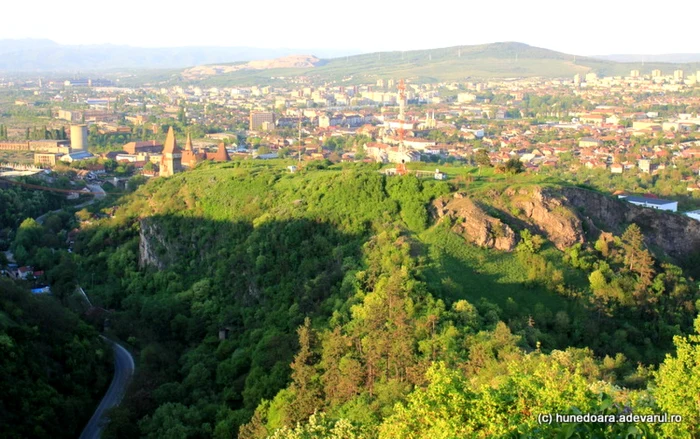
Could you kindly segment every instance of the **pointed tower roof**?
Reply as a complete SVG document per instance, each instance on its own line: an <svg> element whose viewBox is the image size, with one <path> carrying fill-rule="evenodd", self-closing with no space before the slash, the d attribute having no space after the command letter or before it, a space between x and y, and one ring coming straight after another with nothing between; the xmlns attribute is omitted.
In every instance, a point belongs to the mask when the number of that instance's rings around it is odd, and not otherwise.
<svg viewBox="0 0 700 439"><path fill-rule="evenodd" d="M185 151L193 151L193 147L190 133L188 133L187 136L185 147Z"/></svg>
<svg viewBox="0 0 700 439"><path fill-rule="evenodd" d="M214 156L214 160L217 161L221 162L226 161L230 161L230 157L227 151L223 142L222 142L220 143L219 144L218 149L215 155Z"/></svg>
<svg viewBox="0 0 700 439"><path fill-rule="evenodd" d="M164 145L163 154L170 153L176 153L181 152L177 145L174 133L172 126L170 126Z"/></svg>

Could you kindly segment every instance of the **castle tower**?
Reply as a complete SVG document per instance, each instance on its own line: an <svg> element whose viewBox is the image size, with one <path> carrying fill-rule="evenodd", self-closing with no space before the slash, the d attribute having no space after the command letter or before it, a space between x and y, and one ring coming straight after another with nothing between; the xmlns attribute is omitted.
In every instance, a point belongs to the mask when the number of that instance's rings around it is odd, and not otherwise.
<svg viewBox="0 0 700 439"><path fill-rule="evenodd" d="M182 153L181 162L182 166L191 168L195 167L198 161L198 158L194 151L192 143L190 134L188 133L184 150Z"/></svg>
<svg viewBox="0 0 700 439"><path fill-rule="evenodd" d="M221 162L223 162L230 161L230 157L223 142L222 142L218 145L218 149L214 157L214 161Z"/></svg>
<svg viewBox="0 0 700 439"><path fill-rule="evenodd" d="M164 146L161 160L160 171L160 176L170 176L182 171L182 166L181 160L182 158L182 151L178 148L172 126L169 129Z"/></svg>

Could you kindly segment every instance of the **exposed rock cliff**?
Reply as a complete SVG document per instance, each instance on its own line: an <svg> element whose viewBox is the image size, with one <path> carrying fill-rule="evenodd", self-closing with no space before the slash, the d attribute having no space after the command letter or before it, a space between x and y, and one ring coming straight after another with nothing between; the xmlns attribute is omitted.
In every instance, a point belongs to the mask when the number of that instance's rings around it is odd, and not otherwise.
<svg viewBox="0 0 700 439"><path fill-rule="evenodd" d="M165 262L159 255L163 253L163 249L165 248L165 244L160 232L155 224L147 219L141 219L139 222L139 265L142 269L150 265L159 269L163 269L167 266Z"/></svg>
<svg viewBox="0 0 700 439"><path fill-rule="evenodd" d="M516 244L516 235L510 227L499 220L488 215L471 200L458 193L452 200L437 199L433 204L440 219L449 218L453 221L452 230L463 236L469 241L479 246L508 251L512 251Z"/></svg>
<svg viewBox="0 0 700 439"><path fill-rule="evenodd" d="M584 232L581 220L571 208L566 204L566 200L537 188L509 189L504 193L510 200L510 205L520 212L518 217L534 227L536 231L547 237L558 249L564 250L575 244L584 242Z"/></svg>
<svg viewBox="0 0 700 439"><path fill-rule="evenodd" d="M700 222L682 215L636 206L624 201L590 190L574 187L543 188L531 186L524 188L509 188L502 192L494 191L481 201L489 212L497 211L496 215L508 223L487 214L484 208L457 192L452 199L439 199L432 203L441 222L446 216L454 222L452 229L476 245L508 251L513 249L517 241L516 235L511 228L527 228L546 237L560 250L564 250L576 244L597 239L601 233L610 233L620 236L631 223L639 225L649 246L677 259L682 259L700 251Z"/></svg>
<svg viewBox="0 0 700 439"><path fill-rule="evenodd" d="M581 217L587 220L590 225L590 239L595 238L601 229L620 235L629 224L636 223L641 229L644 234L647 244L661 249L670 256L676 258L684 258L700 250L700 222L683 215L670 213L633 205L627 202L601 194L597 192L575 187L567 187L556 190L565 198L565 202L576 209Z"/></svg>

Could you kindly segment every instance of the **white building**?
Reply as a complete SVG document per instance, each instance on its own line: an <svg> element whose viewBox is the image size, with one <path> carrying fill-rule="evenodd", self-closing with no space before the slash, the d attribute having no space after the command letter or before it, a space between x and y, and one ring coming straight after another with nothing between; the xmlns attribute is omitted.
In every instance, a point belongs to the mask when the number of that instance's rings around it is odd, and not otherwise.
<svg viewBox="0 0 700 439"><path fill-rule="evenodd" d="M458 104L459 103L467 103L474 102L477 100L477 96L475 94L469 93L459 93L457 97Z"/></svg>
<svg viewBox="0 0 700 439"><path fill-rule="evenodd" d="M685 215L698 221L700 221L700 210L696 210L694 211L686 212Z"/></svg>
<svg viewBox="0 0 700 439"><path fill-rule="evenodd" d="M620 195L619 198L624 199L632 204L644 207L647 207L659 210L669 211L673 212L677 212L678 205L677 201L659 199L642 197Z"/></svg>
<svg viewBox="0 0 700 439"><path fill-rule="evenodd" d="M76 152L65 155L60 158L60 160L67 163L71 163L75 161L79 161L93 158L94 156L90 152L84 151L79 151L81 152Z"/></svg>

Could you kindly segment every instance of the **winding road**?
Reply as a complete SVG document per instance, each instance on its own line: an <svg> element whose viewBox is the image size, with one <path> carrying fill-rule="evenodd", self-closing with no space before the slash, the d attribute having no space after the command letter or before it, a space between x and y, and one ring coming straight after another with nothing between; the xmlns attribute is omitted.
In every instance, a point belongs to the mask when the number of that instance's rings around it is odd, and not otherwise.
<svg viewBox="0 0 700 439"><path fill-rule="evenodd" d="M81 434L79 439L96 439L100 438L107 421L105 417L105 412L111 408L119 404L125 393L128 385L134 372L135 367L133 358L129 352L121 345L103 336L100 336L105 340L112 345L114 351L115 367L113 379L106 393L95 412Z"/></svg>
<svg viewBox="0 0 700 439"><path fill-rule="evenodd" d="M111 383L105 395L91 418L80 435L80 439L99 439L108 421L105 416L106 411L118 405L121 401L134 373L135 367L134 361L132 355L121 345L101 335L100 336L112 346L114 353L114 375ZM93 196L93 198L83 203L72 207L79 209L93 203L97 200L105 197L106 193L99 184L86 184ZM46 217L50 214L58 212L64 209L59 209L45 213L35 219L39 224L43 224ZM92 304L82 288L78 286L78 290L92 308ZM6 255L8 260L12 260L12 253Z"/></svg>
<svg viewBox="0 0 700 439"><path fill-rule="evenodd" d="M85 202L78 205L73 206L74 209L80 209L84 207L93 203L99 199L103 199L106 195L106 193L99 184L88 184L85 186L89 188L93 196L93 198ZM59 212L65 209L59 209L47 212L36 218L36 220L39 224L43 224L46 217L50 214Z"/></svg>

